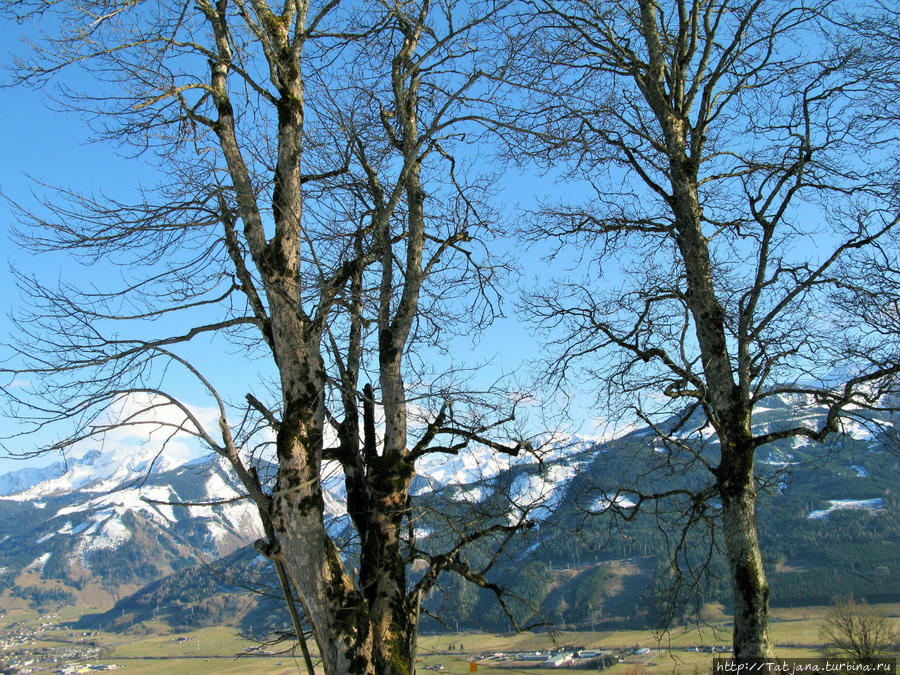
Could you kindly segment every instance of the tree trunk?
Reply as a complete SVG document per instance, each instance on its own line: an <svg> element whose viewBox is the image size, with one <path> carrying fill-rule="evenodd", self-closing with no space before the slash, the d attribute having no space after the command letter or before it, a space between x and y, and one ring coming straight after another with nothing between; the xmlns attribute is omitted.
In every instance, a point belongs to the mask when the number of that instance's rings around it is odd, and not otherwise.
<svg viewBox="0 0 900 675"><path fill-rule="evenodd" d="M734 657L744 659L764 659L772 656L768 634L768 610L769 590L764 571L758 539L755 508L757 496L753 476L753 449L737 450L722 439L723 456L719 471L719 490L722 500L722 524L733 591L734 607L733 638Z"/></svg>
<svg viewBox="0 0 900 675"><path fill-rule="evenodd" d="M743 389L735 384L725 327L725 311L718 299L712 279L712 268L707 240L702 231L696 176L683 170L683 163L673 162L673 191L676 196L674 209L678 226L678 243L685 266L688 283L687 301L695 321L697 339L701 349L711 422L719 435L721 458L716 474L723 510L722 524L734 595L733 647L736 658L765 658L770 656L767 627L769 590L764 573L758 540L755 510L756 498L753 464L755 448L750 425L750 404Z"/></svg>
<svg viewBox="0 0 900 675"><path fill-rule="evenodd" d="M353 396L349 396L345 402L348 414L340 430L342 454L341 459L344 468L348 512L360 537L360 552L359 587L366 613L365 620L373 633L372 662L376 673L388 675L407 675L412 672L412 632L415 627L406 594L407 582L406 565L401 548L400 534L408 508L408 490L412 475L412 465L401 455L377 452L373 390L369 384L364 387L363 442L360 448L358 417Z"/></svg>
<svg viewBox="0 0 900 675"><path fill-rule="evenodd" d="M348 674L373 675L378 672L373 663L373 640L365 622L359 620L364 611L364 601L353 587L352 581L345 573L337 550L327 537L320 521L313 514L302 519L295 511L291 531L280 533L281 555L298 591L318 647L326 675L344 675Z"/></svg>
<svg viewBox="0 0 900 675"><path fill-rule="evenodd" d="M315 404L299 405L289 407L278 433L279 478L272 497L274 526L278 532L281 549L274 554L281 556L291 576L313 631L326 675L344 675L348 674L373 675L378 672L373 662L373 635L367 619L365 600L346 571L337 549L324 529L324 504L319 475L321 444L321 428L314 416Z"/></svg>
<svg viewBox="0 0 900 675"><path fill-rule="evenodd" d="M412 671L412 632L415 628L406 592L407 584L406 563L402 554L400 536L409 504L408 490L413 471L404 458L377 456L371 446L375 439L366 438L364 445L365 466L358 464L345 466L348 510L360 535L360 560L359 583L373 637L373 661L376 673L387 675L409 675Z"/></svg>
<svg viewBox="0 0 900 675"><path fill-rule="evenodd" d="M360 572L360 586L366 598L374 637L376 671L381 675L408 675L412 672L411 653L411 630L415 629L410 619L412 615L406 593L406 564L400 549L400 527L409 497L402 487L395 490L381 492L375 498L377 506L368 513ZM391 479L406 483L397 476Z"/></svg>

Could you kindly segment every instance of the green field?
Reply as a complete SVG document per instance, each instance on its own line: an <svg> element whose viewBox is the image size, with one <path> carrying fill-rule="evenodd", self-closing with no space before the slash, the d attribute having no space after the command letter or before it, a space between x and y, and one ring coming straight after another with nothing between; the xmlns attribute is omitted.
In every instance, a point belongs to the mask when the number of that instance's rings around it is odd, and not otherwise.
<svg viewBox="0 0 900 675"><path fill-rule="evenodd" d="M614 675L708 672L712 654L693 651L696 646L729 645L730 623L717 607L706 613L717 618L710 625L699 628L680 626L661 634L645 631L570 632L509 634L459 633L420 636L418 648L418 673L431 672L440 664L448 674L469 673L470 662L477 662L479 673L509 674L526 672L535 675L561 672L557 669L530 668L481 657L485 652L534 651L569 645L590 649L627 650L636 647L648 647L651 653L629 657L608 671ZM264 656L235 656L253 648L256 644L226 628L207 628L185 633L169 632L164 625L147 624L131 634L79 633L57 624L72 617L42 616L30 610L10 610L0 621L0 632L7 637L17 631L34 631L34 636L27 648L35 651L89 644L102 649L102 658L89 659L91 663L115 663L126 673L145 674L172 673L195 675L218 673L269 674L305 673L299 652L276 653ZM819 656L819 632L827 607L807 607L773 611L771 634L780 657ZM881 605L900 628L900 604ZM589 670L565 669L567 673L598 672ZM58 665L38 672L52 672ZM280 648L268 646L272 653Z"/></svg>

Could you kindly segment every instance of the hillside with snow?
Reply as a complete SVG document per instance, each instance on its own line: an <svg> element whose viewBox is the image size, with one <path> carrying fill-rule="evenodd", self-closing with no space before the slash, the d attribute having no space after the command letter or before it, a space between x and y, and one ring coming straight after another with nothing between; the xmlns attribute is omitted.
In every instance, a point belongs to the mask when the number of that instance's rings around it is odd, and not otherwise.
<svg viewBox="0 0 900 675"><path fill-rule="evenodd" d="M708 486L711 478L699 460L714 462L718 443L701 418L674 418L668 429L673 442L661 442L648 428L634 428L600 439L554 438L534 453L513 458L476 447L455 455L430 455L419 460L413 486L414 546L434 554L448 549L460 535L486 525L528 521L532 527L508 542L490 573L560 625L597 625L615 615L618 621L647 622L663 604L669 557L678 539L687 505L676 500L635 510L641 492ZM213 574L208 565L226 559L230 576L261 580L266 563L248 546L262 534L254 506L239 496L227 465L214 456L191 460L135 451L129 454L92 451L63 465L0 477L5 494L0 497L0 593L32 602L78 602L79 589L96 584L118 598L152 581L129 601L136 617L152 604L156 611L170 601L172 621L186 622L217 593L239 594L242 621L277 611L277 606L265 608ZM757 459L760 490L759 527L775 604L827 603L833 595L853 594L874 601L900 601L900 534L900 496L896 493L900 463L889 433L896 419L881 413L846 424L844 434L823 445L788 438L760 449ZM490 597L448 578L425 605L463 625L501 630L508 627ZM810 398L773 396L754 414L754 428L761 432L820 421L825 410ZM326 528L353 550L342 475L337 465L325 466ZM730 602L720 549L713 547L705 599ZM683 563L708 550L707 539L716 527L717 503L712 499L706 508L713 530L696 527L687 534ZM488 540L468 551L473 565L494 555ZM72 591L48 597L33 588L52 582ZM597 596L589 604L581 601L587 587ZM264 466L259 474L269 476L273 467Z"/></svg>
<svg viewBox="0 0 900 675"><path fill-rule="evenodd" d="M167 461L163 457L134 455L125 458L95 451L69 462L63 472L0 499L0 581L5 588L14 584L17 570L41 572L42 578L53 579L78 587L89 581L107 588L116 595L119 585L141 585L172 572L226 555L260 536L261 529L255 508L247 500L215 505L202 504L239 497L227 464L213 457L192 461Z"/></svg>

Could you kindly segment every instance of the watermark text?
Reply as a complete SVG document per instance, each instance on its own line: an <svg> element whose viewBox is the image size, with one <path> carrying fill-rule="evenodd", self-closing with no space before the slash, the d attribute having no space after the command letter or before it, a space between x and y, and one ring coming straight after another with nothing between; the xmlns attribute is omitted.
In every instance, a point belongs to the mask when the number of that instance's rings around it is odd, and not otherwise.
<svg viewBox="0 0 900 675"><path fill-rule="evenodd" d="M843 673L862 675L897 675L896 658L878 658L861 661L850 659L828 658L783 658L761 659L736 659L714 658L713 663L713 674L718 675L751 675L755 674L802 675L809 673L832 673L836 675Z"/></svg>

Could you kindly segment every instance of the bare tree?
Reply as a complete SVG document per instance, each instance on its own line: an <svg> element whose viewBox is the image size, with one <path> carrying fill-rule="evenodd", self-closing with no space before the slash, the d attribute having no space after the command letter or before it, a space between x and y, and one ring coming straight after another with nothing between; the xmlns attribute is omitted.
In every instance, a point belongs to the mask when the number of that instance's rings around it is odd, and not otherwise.
<svg viewBox="0 0 900 675"><path fill-rule="evenodd" d="M513 455L530 446L524 441L509 442L515 399L459 393L451 380L417 389L406 382L416 345L436 342L453 302L463 297L490 318L494 278L500 270L475 248L491 221L454 151L463 135L467 111L490 86L477 57L480 31L503 3L379 3L364 7L287 1L276 7L242 0L186 3L23 2L6 4L7 14L50 25L16 66L21 82L48 87L72 69L92 78L89 91L60 91L74 109L95 113L95 134L154 162L166 179L132 203L56 189L38 209L20 208L20 241L34 251L66 251L88 262L117 265L126 281L120 288L84 290L73 283L54 288L37 278L20 277L33 302L15 349L19 364L5 370L34 378L32 390L7 389L15 413L41 429L64 421L76 425L51 450L129 424L161 425L151 413L172 406L184 415L168 429L192 434L229 461L247 496L257 504L266 535L256 547L275 562L288 599L292 585L328 673L411 673L420 600L442 571L454 571L499 594L502 590L464 562L465 547L494 538L500 546L528 521L494 523L464 534L448 551L426 552L401 538L412 519L409 491L417 459L428 452L456 453L473 441ZM359 535L357 574L324 528L323 461L338 461L346 479L349 515ZM232 359L254 359L272 376L271 393L260 380L226 385L246 391L245 400L230 402L214 385ZM170 377L177 368L189 375L219 410L218 429L206 429L185 402L191 388ZM223 369L211 377L186 356L199 337L220 348ZM151 401L136 416L108 420L107 407L137 393ZM278 471L271 485L257 468L260 453L273 444ZM415 557L426 560L425 573L413 586L405 567ZM325 440L336 429L336 445Z"/></svg>
<svg viewBox="0 0 900 675"><path fill-rule="evenodd" d="M836 599L826 615L820 635L823 641L825 654L832 657L847 658L863 661L893 654L897 648L900 637L890 618L882 611L870 606L864 602L858 603L852 597Z"/></svg>
<svg viewBox="0 0 900 675"><path fill-rule="evenodd" d="M446 569L501 595L502 589L485 581L486 570L469 569L461 555L470 545L496 538L499 552L515 532L528 526L527 518L468 527L448 550L428 553L416 546L409 492L417 460L429 453L455 454L473 442L513 455L531 447L525 441L505 445L492 438L492 431L513 422L516 401L491 402L492 393L465 392L421 372L415 373L421 384L408 385L403 371L413 345L440 342L442 334L487 321L495 310L494 279L502 266L480 262L490 257L473 253L477 233L490 229L491 211L483 201L483 180L469 185L464 163L450 152L461 134L459 123L471 110L483 73L469 64L478 44L475 29L503 6L494 4L480 14L457 16L451 4L435 7L436 20L428 21L431 4L394 12L390 31L371 32L347 47L358 52L346 61L354 68L364 59L374 61L374 78L360 80L333 96L336 105L331 113L352 157L349 175L335 176L336 185L326 185L330 200L354 205L356 211L344 215L351 220L358 213L368 217L380 259L353 277L340 312L350 339L342 352L330 327L327 341L339 375L335 406L344 416L336 422L339 445L325 456L339 460L345 476L349 512L359 534L359 584L373 618L380 657L379 673L399 658L411 661L422 599ZM378 383L359 385L368 349L377 363ZM416 559L427 563L416 584L409 584L405 569ZM384 417L383 434L375 434L376 400ZM468 294L476 303L454 308L453 301ZM426 412L409 415L409 399ZM480 306L486 314L471 316L471 308ZM377 23L363 13L364 26Z"/></svg>
<svg viewBox="0 0 900 675"><path fill-rule="evenodd" d="M900 12L895 5L885 0L874 0L870 2L850 5L847 11L839 19L851 29L849 35L844 36L844 48L853 56L853 66L858 69L858 74L869 81L868 113L870 120L895 126L900 122L900 117L893 103L900 85L900 55L897 50L900 45Z"/></svg>
<svg viewBox="0 0 900 675"><path fill-rule="evenodd" d="M821 441L841 429L843 419L882 405L899 369L896 338L859 329L832 297L835 290L870 282L842 277L840 264L890 236L900 217L883 161L895 150L896 137L866 117L864 100L874 73L860 78L829 19L832 3L744 1L598 2L534 0L517 36L527 63L514 78L524 105L514 100L504 124L517 157L528 156L591 191L583 204L547 203L527 229L531 239L561 241L557 257L577 248L575 272L528 302L530 311L550 332L557 349L550 372L557 382L591 376L601 383L599 400L611 413L650 424L659 437L650 461L673 477L699 466L707 476L704 484L626 493L629 509L609 505L627 515L662 499L682 499L689 523L719 518L734 596L734 654L741 658L767 657L771 650L767 631L769 595L757 533L756 502L761 485L754 458L772 442L794 438ZM815 425L802 421L771 429L754 426L754 411L778 395L817 402L825 410Z"/></svg>

